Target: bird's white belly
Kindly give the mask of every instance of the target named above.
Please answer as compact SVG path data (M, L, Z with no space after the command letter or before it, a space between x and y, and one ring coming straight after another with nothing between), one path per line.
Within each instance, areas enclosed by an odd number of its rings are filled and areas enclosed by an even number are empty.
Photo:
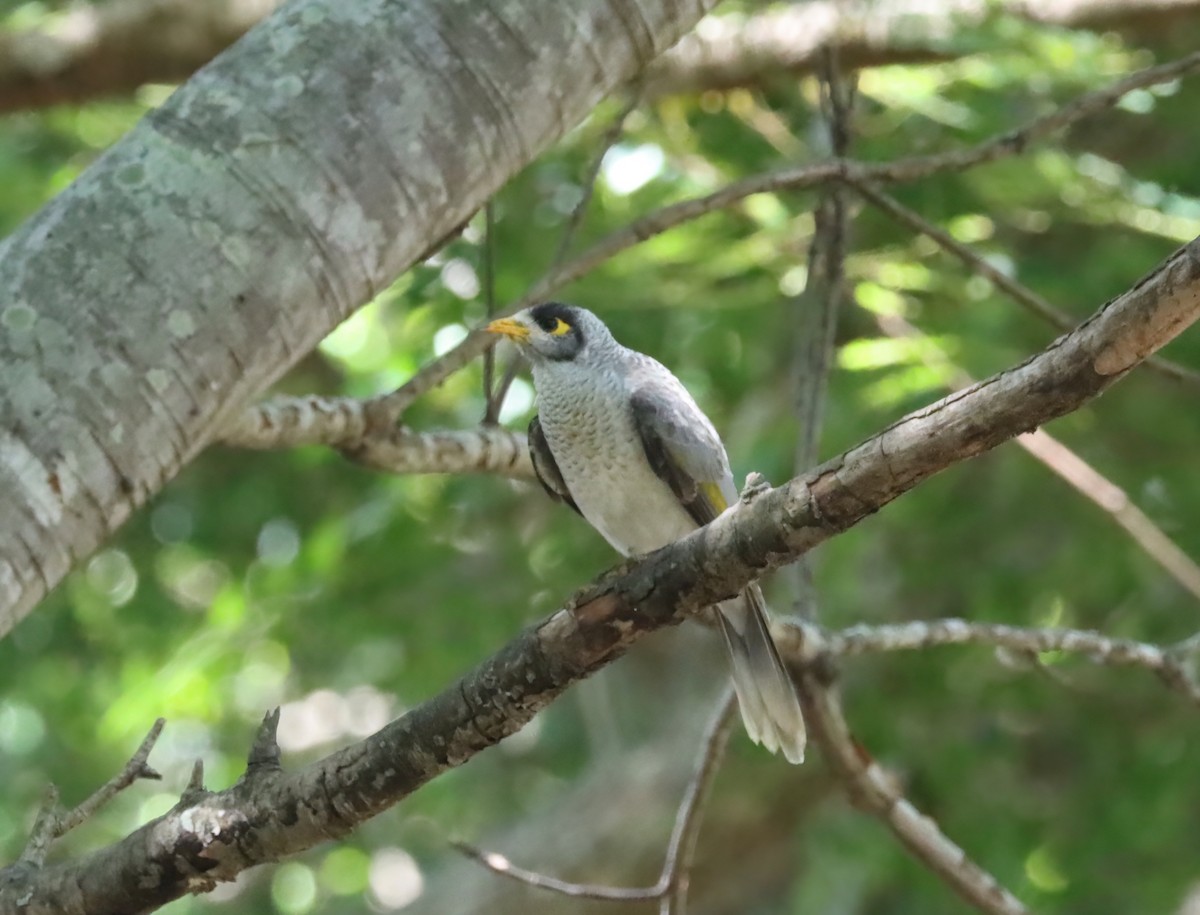
M612 546L624 555L643 555L664 546L695 530L697 525L668 486L654 473L631 426L627 429L607 429L592 439L594 450L585 461L572 460L572 449L555 448L555 443L547 431L547 437L565 482L582 514L605 538Z
M641 464L618 466L608 462L588 480L573 478L564 469L564 476L582 514L605 538L611 545L624 555L643 555L666 545L695 530L697 526L666 484L655 475L643 455Z

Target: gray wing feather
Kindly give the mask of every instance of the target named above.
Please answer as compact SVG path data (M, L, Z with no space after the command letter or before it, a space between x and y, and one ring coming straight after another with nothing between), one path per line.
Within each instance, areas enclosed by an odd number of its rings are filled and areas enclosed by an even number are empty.
M717 484L728 505L738 498L726 454L716 431L681 383L656 361L644 356L632 373L631 410L648 461L701 526L710 522L723 510L706 496L700 483ZM770 634L762 592L752 583L739 597L718 604L717 616L731 661L733 677L742 717L750 738L773 752L781 751L791 763L803 761L806 738L803 716L798 696Z
M726 507L713 505L700 488L701 483L717 484L728 505L737 498L725 449L713 426L680 382L663 367L648 358L634 375L634 385L630 400L633 419L647 457L658 476L666 482L699 524L705 524L714 519Z
M535 415L529 424L527 438L531 459L536 476L547 494L555 501L564 503L577 513L582 514L570 492L558 466L541 427L539 418Z

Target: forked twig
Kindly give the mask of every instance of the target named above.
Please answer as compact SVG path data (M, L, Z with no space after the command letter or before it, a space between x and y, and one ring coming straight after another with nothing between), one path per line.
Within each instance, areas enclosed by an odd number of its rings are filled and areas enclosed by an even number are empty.
M36 867L42 866L51 843L90 818L116 795L139 779L159 780L162 776L147 764L147 760L165 725L165 719L158 718L138 748L119 772L76 807L65 811L60 809L58 792L54 785L50 786L28 841L17 864L31 864Z
M529 886L570 897L615 902L640 902L661 900L661 915L684 915L688 883L704 805L724 755L735 720L736 696L729 688L719 702L717 711L705 733L701 756L681 800L659 879L653 886L628 888L570 882L516 866L503 856L460 841L450 842L453 847L498 875Z

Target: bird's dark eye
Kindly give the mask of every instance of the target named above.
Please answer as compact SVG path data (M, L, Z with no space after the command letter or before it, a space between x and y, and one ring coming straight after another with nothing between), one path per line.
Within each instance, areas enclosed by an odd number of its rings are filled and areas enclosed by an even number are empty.
M571 326L560 318L556 316L544 316L536 320L538 325L544 332L551 335L560 336L567 334L571 330Z

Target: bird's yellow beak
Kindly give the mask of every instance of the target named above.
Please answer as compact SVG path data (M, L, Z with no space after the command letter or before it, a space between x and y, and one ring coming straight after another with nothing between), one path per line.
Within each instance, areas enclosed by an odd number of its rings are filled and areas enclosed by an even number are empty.
M512 318L502 318L491 322L483 329L488 332L502 335L519 342L526 340L530 337L530 330L522 323Z

